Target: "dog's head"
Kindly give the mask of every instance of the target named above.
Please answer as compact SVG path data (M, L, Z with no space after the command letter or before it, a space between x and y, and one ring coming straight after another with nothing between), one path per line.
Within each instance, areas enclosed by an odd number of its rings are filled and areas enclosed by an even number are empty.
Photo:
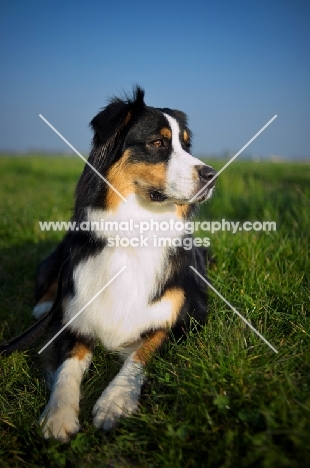
M134 92L133 98L124 100L115 99L91 121L91 126L94 132L93 147L88 161L126 200L135 195L143 204L153 204L162 205L174 203L179 205L190 204L192 198L217 174L212 168L190 154L191 140L191 133L187 125L186 116L183 112L166 108L160 109L147 106L144 102L144 92L138 86ZM78 186L77 195L84 207L86 198L94 206L104 207L108 209L116 208L122 200L117 193L96 174L90 167L86 166ZM195 201L202 201L207 199L211 196L214 185L213 180Z

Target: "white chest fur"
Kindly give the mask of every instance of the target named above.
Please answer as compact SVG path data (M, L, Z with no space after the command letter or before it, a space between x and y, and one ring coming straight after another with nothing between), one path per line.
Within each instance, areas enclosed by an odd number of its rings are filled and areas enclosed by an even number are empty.
M147 247L140 246L134 247L105 247L101 253L79 264L74 272L75 295L67 304L64 317L66 322L78 313L105 285L114 276L126 265L125 270L101 293L87 307L71 324L70 328L85 335L98 338L107 349L114 350L125 344L138 340L144 331L170 325L172 318L173 304L167 300L162 300L150 305L149 300L156 292L167 267L168 247L156 247L151 241ZM146 221L151 219L159 221L179 221L172 206L163 211L151 212L135 205L135 200L131 199L121 207L116 214L97 210L88 213L88 220L93 221L104 219L106 221L130 219L131 213L135 212L134 223L137 227L139 221ZM161 232L155 231L148 234L173 238L182 236L183 232L171 230ZM95 234L99 237L105 238L121 234L117 231L100 231ZM138 234L138 226L135 231L128 233L129 237ZM128 235L122 231L121 236Z

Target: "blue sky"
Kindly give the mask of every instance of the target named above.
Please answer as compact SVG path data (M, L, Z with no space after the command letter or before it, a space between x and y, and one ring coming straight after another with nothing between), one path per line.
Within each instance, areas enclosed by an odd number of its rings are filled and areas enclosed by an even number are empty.
M310 4L307 0L233 1L163 1L149 2L137 0L125 1L84 1L2 0L0 10L1 75L0 80L1 105L0 110L0 150L49 150L66 151L67 147L39 117L40 113L48 120L81 152L88 152L91 136L88 123L110 96L130 91L136 82L145 88L147 105L180 109L187 113L194 136L193 153L197 155L239 150L276 113L278 118L246 149L248 153L261 155L310 156Z

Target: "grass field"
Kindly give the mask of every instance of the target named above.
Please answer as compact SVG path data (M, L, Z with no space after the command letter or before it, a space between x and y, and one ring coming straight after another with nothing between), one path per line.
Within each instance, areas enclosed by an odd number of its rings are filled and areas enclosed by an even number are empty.
M310 467L310 346L309 299L310 165L243 162L234 162L219 178L213 200L201 209L200 220L276 221L277 232L225 232L209 233L214 261L208 274L215 288L247 318L279 352L275 355L214 293L210 293L208 326L185 342L167 344L161 357L156 355L148 369L148 380L144 388L138 414L124 420L114 432L106 433L93 430L91 423L91 409L101 392L119 368L119 361L97 346L93 365L84 381L81 408L81 433L67 445L41 439L37 421L48 396L36 348L7 357L0 357L0 467L7 467L172 467ZM63 236L60 232L40 232L38 220L67 220L70 216L75 184L84 164L77 158L42 158L36 157L0 158L0 256L1 319L0 340L12 338L34 322L32 317L34 273L39 262ZM218 170L224 163L217 160L214 165Z

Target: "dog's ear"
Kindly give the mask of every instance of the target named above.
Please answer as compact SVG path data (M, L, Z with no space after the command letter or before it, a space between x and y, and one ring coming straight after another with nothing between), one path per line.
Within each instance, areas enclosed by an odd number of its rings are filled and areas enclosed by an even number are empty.
M91 121L90 125L94 132L91 152L89 156L88 161L92 167L86 164L77 186L76 193L75 216L83 216L83 207L89 205L102 204L103 192L107 188L106 184L92 168L104 175L104 170L110 165L120 156L123 139L130 127L143 112L145 108L144 97L144 91L137 85L134 89L132 98L125 97L124 101L118 98L112 99L108 105Z
M140 87L136 86L133 92L133 98L129 99L126 95L125 101L118 98L113 98L105 108L92 119L90 125L94 132L93 144L94 148L108 144L111 147L113 147L114 142L119 139L120 135L137 114L141 112L145 108L144 97L144 92Z

